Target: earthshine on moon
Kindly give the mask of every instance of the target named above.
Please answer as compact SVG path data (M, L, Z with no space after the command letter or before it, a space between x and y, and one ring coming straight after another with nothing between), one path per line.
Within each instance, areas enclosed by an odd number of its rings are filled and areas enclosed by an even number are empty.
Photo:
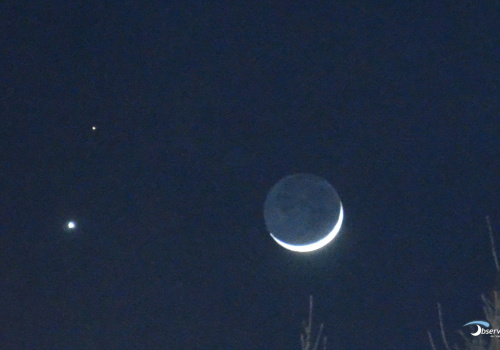
M264 205L264 217L267 228L271 236L278 244L287 249L298 252L310 252L322 248L333 240L341 229L344 214L340 199L334 188L325 180L317 176L309 174L295 174L283 178L270 190Z

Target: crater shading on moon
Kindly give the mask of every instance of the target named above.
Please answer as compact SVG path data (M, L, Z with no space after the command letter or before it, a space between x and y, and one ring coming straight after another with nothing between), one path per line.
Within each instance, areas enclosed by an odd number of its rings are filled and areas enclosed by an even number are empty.
M287 249L300 252L308 252L321 248L333 240L340 230L343 218L343 209L339 196L333 187L325 180L320 177L309 174L296 174L285 177L272 187L265 201L264 208L264 218L266 226L272 237L276 242Z

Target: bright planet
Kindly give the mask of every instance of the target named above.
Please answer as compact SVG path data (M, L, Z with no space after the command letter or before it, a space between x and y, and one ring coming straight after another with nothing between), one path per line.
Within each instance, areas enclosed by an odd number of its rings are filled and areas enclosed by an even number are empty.
M264 218L266 226L272 238L280 245L289 250L299 252L310 252L324 247L334 239L341 229L343 218L343 208L340 198L332 185L322 178L311 174L293 174L282 179L272 187L266 198L264 206Z

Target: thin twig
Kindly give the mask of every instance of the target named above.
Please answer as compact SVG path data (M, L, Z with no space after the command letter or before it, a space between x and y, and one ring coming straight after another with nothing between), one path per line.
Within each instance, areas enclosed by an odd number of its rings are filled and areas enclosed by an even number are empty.
M486 221L488 229L491 245L493 258L495 263L496 271L499 272L500 272L500 268L496 252L494 239L493 232L491 225L489 216L486 216Z
M432 335L430 331L426 332L428 333L429 340L431 347L433 350L437 350L437 348L435 346Z
M439 302L438 305L438 311L440 326L442 339L446 349L449 350L450 350L450 348L447 341L444 329L444 323L443 325L441 306Z
M310 296L309 301L309 314L308 323L304 325L304 331L301 335L300 340L301 338L301 344L302 350L317 350L323 337L323 350L326 350L326 338L323 334L324 324L321 324L319 330L316 340L313 340L313 336L312 332L313 326L313 298L314 297Z
M319 345L323 330L324 324L321 324L320 327L316 340L313 350L317 350Z
M301 342L302 350L310 350L311 344L312 323L313 302L313 298L314 297L310 296L309 301L309 315L308 322L304 327L304 332L301 336Z
M312 321L313 307L313 299L312 295L310 295L309 302L309 315L308 334L308 349L310 348L311 342L312 333L313 325Z

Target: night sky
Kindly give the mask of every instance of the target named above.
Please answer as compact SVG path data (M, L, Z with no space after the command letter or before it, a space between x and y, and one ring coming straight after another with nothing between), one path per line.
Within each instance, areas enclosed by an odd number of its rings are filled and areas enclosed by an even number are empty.
M307 315L309 294L315 296L315 323L324 322L330 349L428 349L427 329L439 336L437 305L440 301L451 344L460 341L454 332L470 321L483 318L480 295L494 288L495 272L485 218L487 214L500 242L499 172L500 166L500 6L497 1L381 1L230 2L226 1L7 1L0 3L1 48L0 63L0 349L300 349L299 335ZM268 191L280 178L295 173L311 173L327 179L340 194L346 218L339 236L324 249L307 255L287 251L271 240L263 221L263 205ZM72 231L64 227L70 219L78 225Z

